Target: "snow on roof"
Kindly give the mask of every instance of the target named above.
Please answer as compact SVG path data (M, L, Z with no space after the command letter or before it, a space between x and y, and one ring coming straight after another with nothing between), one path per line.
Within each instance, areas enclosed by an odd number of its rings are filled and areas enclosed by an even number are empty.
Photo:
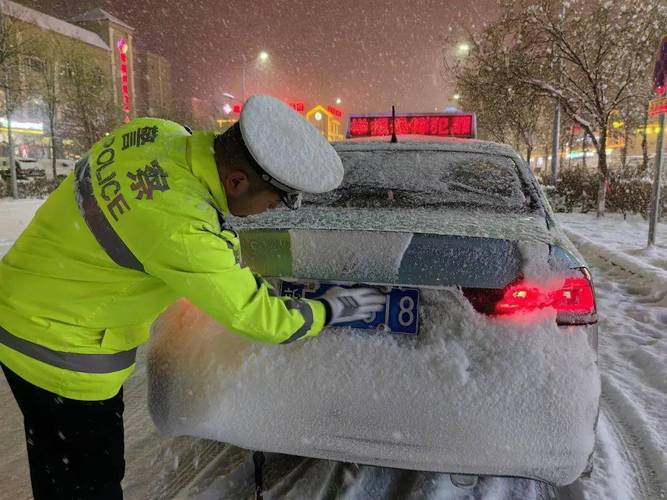
M97 8L75 17L74 17L69 20L71 22L94 21L101 20L105 20L110 21L123 27L134 32L134 28L125 23L118 18L109 13L103 9Z
M71 38L74 38L89 44L109 51L109 46L101 39L99 35L54 17L29 8L8 0L0 0L0 11L4 14L34 25L46 30L52 31Z

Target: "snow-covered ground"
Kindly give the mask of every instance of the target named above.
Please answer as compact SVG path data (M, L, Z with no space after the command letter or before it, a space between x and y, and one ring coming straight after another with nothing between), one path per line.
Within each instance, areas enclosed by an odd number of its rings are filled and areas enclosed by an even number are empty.
M645 249L647 225L639 216L625 221L620 216L610 215L599 221L589 214L560 214L559 219L590 264L596 284L600 322L600 365L602 376L602 403L597 442L598 449L593 476L555 493L563 498L612 499L667 499L667 317L667 223L658 227L658 244L650 250ZM146 410L146 372L141 350L137 370L125 385L126 472L125 491L127 499L168 498L252 498L254 491L252 459L249 452L209 441L186 438L165 438L157 433ZM473 498L496 499L519 498L550 498L554 493L537 482L513 479L483 479L473 493L455 489L444 474L417 473L304 458L269 455L265 471L266 498ZM31 497L21 417L4 378L0 376L0 448L4 451L0 459L1 497L21 500ZM0 255L4 254L43 200L0 201Z
M667 344L667 224L661 223L658 228L656 246L646 249L648 225L640 216L631 216L626 220L614 213L600 220L589 214L560 214L559 218L569 236L584 255L592 269L596 287L600 325L599 359L602 381L601 415L598 432L598 450L593 477L583 483L589 498L667 498Z
M0 198L0 257L8 251L12 244L31 220L35 212L45 200L41 199L26 199L16 200L5 198Z
M665 231L666 223L661 223L658 227L655 246L647 247L648 233L648 224L640 215L628 215L627 220L618 214L609 214L599 220L592 214L569 213L571 214L559 214L559 219L569 237L589 259L595 259L622 269L632 274L646 277L655 288L667 289L667 235Z

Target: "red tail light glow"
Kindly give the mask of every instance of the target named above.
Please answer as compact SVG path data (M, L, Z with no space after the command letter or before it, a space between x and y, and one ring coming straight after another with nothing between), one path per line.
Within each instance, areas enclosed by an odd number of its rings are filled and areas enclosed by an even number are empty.
M592 286L587 274L582 277L568 277L559 285L555 287L541 287L524 282L510 285L504 290L502 297L495 305L495 314L506 315L553 307L557 313L557 322L564 325L571 324L588 324L596 322L596 306Z

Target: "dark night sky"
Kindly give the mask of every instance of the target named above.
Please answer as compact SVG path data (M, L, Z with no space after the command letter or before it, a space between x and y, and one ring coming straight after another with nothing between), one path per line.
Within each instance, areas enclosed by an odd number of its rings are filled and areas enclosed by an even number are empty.
M287 100L304 101L308 104L331 103L339 96L343 99L342 107L346 112L387 111L394 102L402 111L431 111L448 103L452 92L442 75L441 64L444 48L444 38L449 28L457 30L463 22L477 22L489 16L495 3L491 0L430 0L394 1L340 0L336 1L282 0L227 1L219 0L125 0L18 0L23 4L62 18L67 18L97 7L102 7L135 28L136 45L168 57L172 63L175 89L179 96L214 97L225 91L241 95L241 54L252 60L262 48L271 54L270 63L255 67L249 64L247 78L247 94L265 92Z

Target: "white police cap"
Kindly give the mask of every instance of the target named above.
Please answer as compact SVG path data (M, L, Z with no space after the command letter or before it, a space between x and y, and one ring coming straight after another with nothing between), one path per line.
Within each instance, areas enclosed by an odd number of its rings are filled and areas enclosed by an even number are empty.
M262 177L280 190L290 192L323 193L337 188L342 181L344 172L341 160L336 152L323 136L298 113L279 100L265 95L256 95L249 98L244 105L239 121L241 134L246 148L262 170Z

